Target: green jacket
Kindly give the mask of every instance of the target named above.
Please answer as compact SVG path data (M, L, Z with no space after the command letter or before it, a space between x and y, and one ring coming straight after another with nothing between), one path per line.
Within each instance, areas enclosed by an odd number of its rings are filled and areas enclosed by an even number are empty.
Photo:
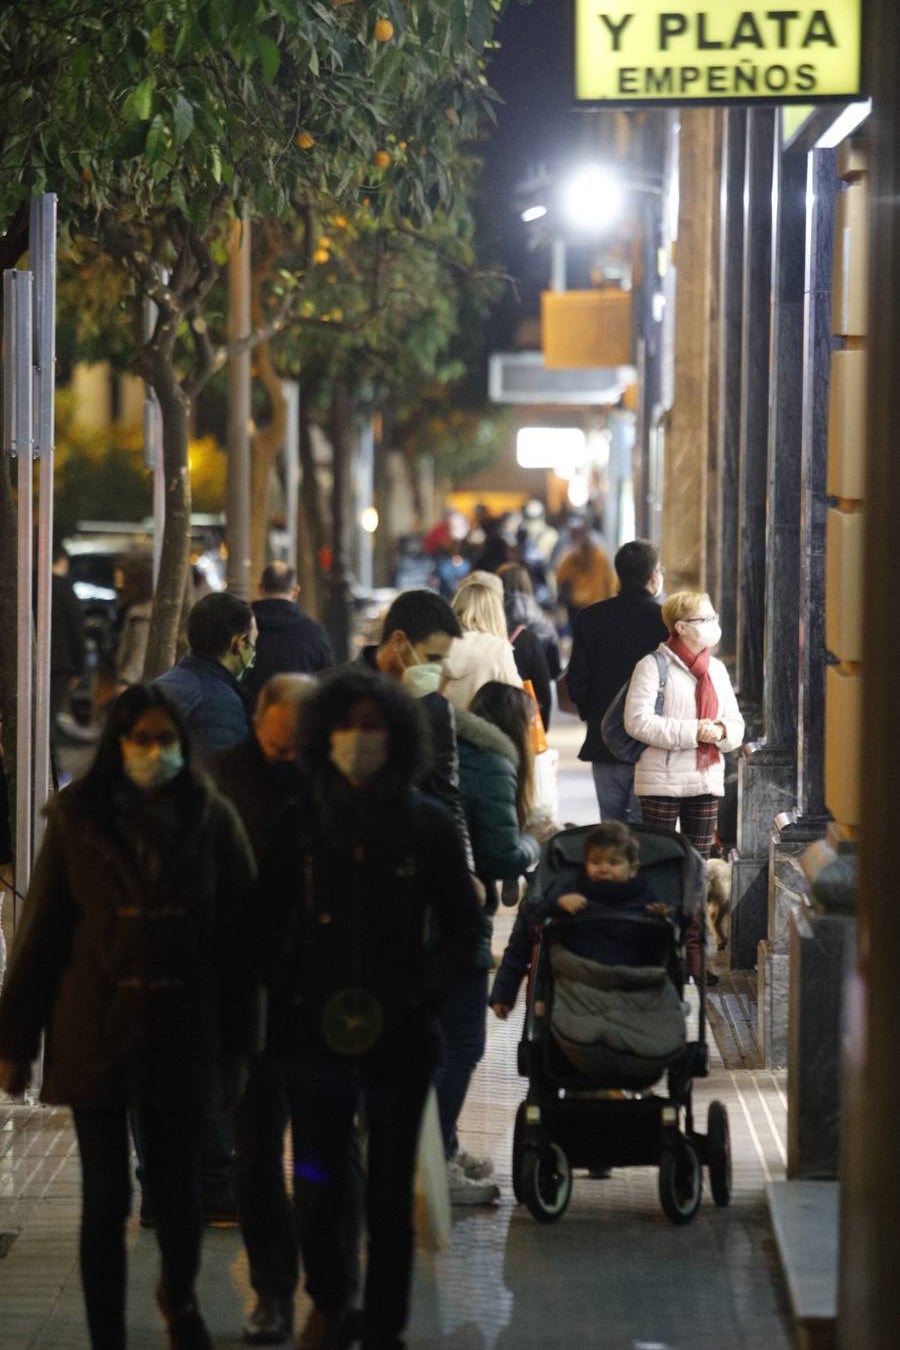
M483 914L483 933L477 959L478 968L488 969L491 963L492 919L497 907L497 881L518 877L537 862L541 850L534 837L520 830L515 802L520 758L513 742L498 727L468 711L456 711L460 776L460 791L473 849L476 874L485 883L487 892Z
M250 847L235 810L205 779L196 779L183 802L186 824L162 859L154 883L116 828L97 819L77 782L52 804L0 999L0 1057L24 1063L37 1057L41 1033L46 1033L42 1097L46 1102L100 1108L151 1104L188 1110L222 1105L233 1078L234 1058L259 1047L261 1002L254 972L246 956L256 873Z

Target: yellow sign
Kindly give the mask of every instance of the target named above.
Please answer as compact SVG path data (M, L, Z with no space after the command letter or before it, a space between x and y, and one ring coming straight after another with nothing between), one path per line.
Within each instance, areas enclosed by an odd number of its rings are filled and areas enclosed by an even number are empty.
M862 0L835 0L818 6L798 3L782 8L773 0L751 7L729 0L601 0L575 0L575 98L580 101L633 105L647 102L673 104L699 102L736 103L801 101L808 104L828 99L858 97L860 90Z

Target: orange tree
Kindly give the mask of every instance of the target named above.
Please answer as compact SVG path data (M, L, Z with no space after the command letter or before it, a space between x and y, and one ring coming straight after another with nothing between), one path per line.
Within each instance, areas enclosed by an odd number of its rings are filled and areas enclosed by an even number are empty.
M210 320L210 297L218 279L230 222L241 214L289 221L300 210L315 210L322 198L354 210L364 198L378 204L382 228L406 220L422 226L456 198L453 167L456 148L473 134L489 109L490 95L482 70L482 54L504 0L380 0L377 5L308 0L126 0L113 9L103 0L13 0L0 11L0 220L5 223L5 265L22 252L24 204L32 191L57 191L63 244L78 249L84 240L116 264L124 278L121 313L130 320L123 339L129 366L152 384L160 401L164 430L167 518L148 657L148 674L164 669L172 661L187 572L191 496L187 454L189 403L229 355ZM279 331L297 310L304 287L289 275L267 293L254 343ZM156 304L159 316L149 339L142 338L139 313L145 299ZM9 537L9 489L0 490L0 534Z

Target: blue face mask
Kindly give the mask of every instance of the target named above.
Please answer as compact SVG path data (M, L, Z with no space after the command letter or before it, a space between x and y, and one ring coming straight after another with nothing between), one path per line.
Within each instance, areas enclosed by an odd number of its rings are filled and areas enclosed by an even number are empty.
M147 790L166 784L176 777L184 767L184 759L181 745L161 746L157 744L150 746L129 745L123 741L121 748L123 770L131 782L140 789Z

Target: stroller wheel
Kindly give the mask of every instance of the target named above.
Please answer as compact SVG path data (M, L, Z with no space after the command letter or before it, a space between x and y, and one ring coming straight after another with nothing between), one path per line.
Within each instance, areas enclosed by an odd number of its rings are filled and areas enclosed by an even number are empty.
M732 1167L729 1124L726 1107L720 1102L715 1100L709 1104L707 1122L707 1137L706 1152L712 1198L717 1206L723 1207L729 1204L732 1186Z
M679 1225L689 1223L699 1208L702 1186L702 1167L697 1150L689 1140L683 1138L675 1148L667 1149L661 1154L659 1174L659 1197L663 1210L672 1223Z
M515 1118L513 1137L512 1156L512 1186L515 1199L517 1203L521 1204L524 1198L521 1180L521 1173L524 1155L524 1148L523 1141L524 1137L526 1104L523 1100L518 1107Z
M533 1217L540 1222L549 1223L558 1220L566 1210L571 1196L572 1181L570 1164L564 1151L556 1143L550 1143L539 1150L528 1148L523 1155L520 1182L524 1201Z

